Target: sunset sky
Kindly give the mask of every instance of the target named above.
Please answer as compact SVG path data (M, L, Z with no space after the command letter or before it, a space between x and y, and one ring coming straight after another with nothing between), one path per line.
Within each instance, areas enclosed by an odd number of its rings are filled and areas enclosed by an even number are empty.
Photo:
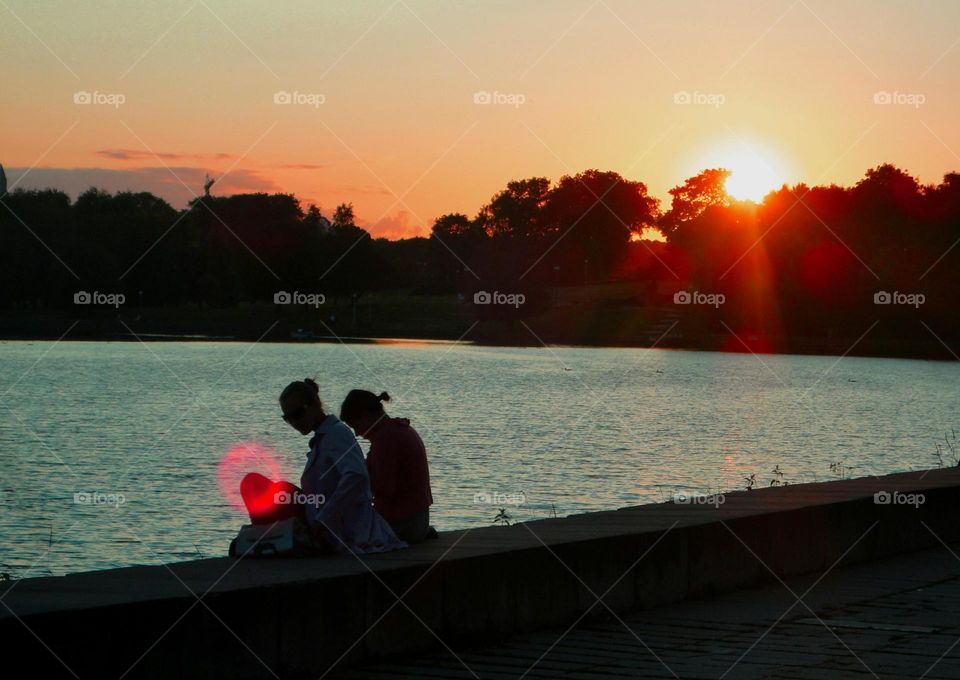
M707 167L731 165L744 197L784 182L851 184L877 163L893 162L929 183L960 167L960 1L832 1L814 0L641 2L621 0L393 0L336 3L301 0L273 3L222 0L76 3L0 0L0 56L4 70L0 157L11 184L26 188L55 186L75 195L88 186L153 191L179 207L199 192L207 172L220 179L211 192L288 191L330 215L338 202L353 201L359 222L376 236L400 237L427 233L434 218L448 212L474 213L510 180L534 176L558 177L591 168L613 170L645 183L666 205L668 189Z

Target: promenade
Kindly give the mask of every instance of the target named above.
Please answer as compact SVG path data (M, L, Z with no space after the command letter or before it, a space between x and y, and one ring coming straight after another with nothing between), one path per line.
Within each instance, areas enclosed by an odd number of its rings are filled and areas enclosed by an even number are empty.
M945 546L960 542L960 468L941 469L727 493L721 502L661 503L517 524L443 532L439 539L405 550L378 555L281 560L219 558L11 581L0 588L0 633L8 650L43 677L149 678L317 678L396 659L412 659L413 676L465 672L467 677L522 677L526 670L539 677L614 671L638 677L786 677L762 665L784 661L799 674L810 664L878 677L912 677L878 671L916 641L916 654L904 653L903 668L933 667L927 678L954 668L948 658L935 665L957 617L955 577L960 564ZM877 566L896 554L918 560L916 568ZM845 567L861 564L861 576L833 585ZM876 600L883 603L884 614L875 619L860 611ZM796 606L767 635L761 635L792 603Z
M601 620L523 635L504 643L476 649L466 648L331 673L326 677L347 680L384 680L388 678L483 679L556 678L574 680L626 680L655 678L819 680L830 678L861 680L872 678L954 680L960 676L960 545L955 544L771 583L714 597L693 600L620 616L604 611Z

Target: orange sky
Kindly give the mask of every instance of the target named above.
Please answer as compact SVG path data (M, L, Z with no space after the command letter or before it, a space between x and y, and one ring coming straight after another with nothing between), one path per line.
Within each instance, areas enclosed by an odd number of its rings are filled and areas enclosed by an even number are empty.
M74 195L88 185L154 191L179 207L201 189L205 172L220 177L212 192L289 191L331 213L337 202L353 201L360 223L378 237L426 234L434 217L450 211L473 213L509 180L543 174L553 179L595 166L646 182L652 194L667 200L667 190L706 167L758 155L767 181L853 184L868 167L891 161L929 183L960 166L960 92L955 86L960 57L960 2L940 1L825 2L821 0L652 3L621 0L405 0L338 3L205 0L157 3L45 3L7 0L0 4L0 57L4 72L0 160L17 187L58 186Z

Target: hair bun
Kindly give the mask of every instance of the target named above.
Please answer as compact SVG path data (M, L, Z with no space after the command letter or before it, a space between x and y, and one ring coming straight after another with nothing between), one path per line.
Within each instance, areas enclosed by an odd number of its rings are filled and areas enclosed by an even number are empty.
M313 391L319 394L319 386L316 381L312 378L307 377L309 378L305 378L303 382L309 386Z
M390 399L391 399L389 395L386 391L382 391L378 397L377 397L379 401L386 402L390 401Z

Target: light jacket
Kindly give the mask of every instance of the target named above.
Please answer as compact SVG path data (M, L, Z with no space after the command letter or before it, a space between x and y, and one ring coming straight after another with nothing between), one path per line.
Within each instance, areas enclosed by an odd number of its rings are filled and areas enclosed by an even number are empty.
M389 524L373 507L369 479L362 451L351 429L331 413L318 425L310 441L306 464L300 480L300 488L306 496L306 514L308 523L323 525L329 534L332 547L341 554L382 552L408 547L395 534Z

